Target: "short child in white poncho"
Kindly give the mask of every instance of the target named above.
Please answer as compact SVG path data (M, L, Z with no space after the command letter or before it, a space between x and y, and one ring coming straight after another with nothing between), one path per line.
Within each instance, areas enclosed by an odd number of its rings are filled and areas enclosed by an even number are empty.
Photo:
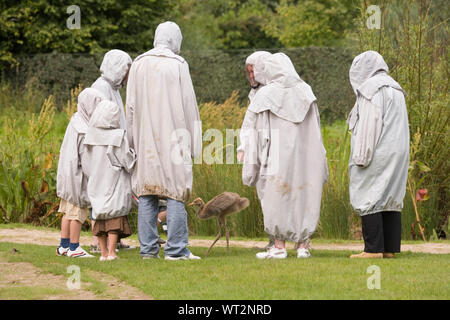
M101 250L100 261L117 259L115 248L119 239L131 235L131 229L127 217L132 205L131 179L130 174L136 160L136 155L130 147L124 130L120 128L120 107L112 101L104 100L98 106L91 118L84 142L85 150L81 158L83 171L89 179L87 186L87 192L92 208L92 216L96 221L93 232L98 237Z
M77 111L72 117L67 127L60 151L57 173L57 196L61 199L59 212L64 213L61 223L61 242L56 252L58 256L81 257L94 257L86 252L79 244L81 227L89 214L88 209L90 205L86 190L87 178L83 173L81 167L81 156L84 150L83 141L88 127L88 123L92 114L96 107L105 97L97 90L90 88L86 88L79 94L78 99Z

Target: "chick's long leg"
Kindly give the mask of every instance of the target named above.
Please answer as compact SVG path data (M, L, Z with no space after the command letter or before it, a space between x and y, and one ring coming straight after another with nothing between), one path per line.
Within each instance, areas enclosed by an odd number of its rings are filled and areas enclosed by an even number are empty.
M229 232L228 228L226 224L226 217L223 218L223 222L225 229L226 240L227 246L227 250L228 254L230 252L229 245Z
M218 218L219 230L219 232L216 238L208 250L207 250L206 254L207 256L214 245L222 235L222 231L223 221L222 222L220 218Z

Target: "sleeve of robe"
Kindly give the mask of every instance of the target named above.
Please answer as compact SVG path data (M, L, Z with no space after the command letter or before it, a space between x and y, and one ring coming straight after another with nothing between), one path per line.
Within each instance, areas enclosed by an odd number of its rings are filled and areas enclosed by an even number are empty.
M85 135L83 134L78 134L77 142L78 148L78 164L79 168L81 168L84 175L87 175L85 174L90 171L87 170L88 161L86 161L86 155L85 150L86 152L86 147L84 144L84 139Z
M83 165L89 165L89 163L85 164L83 160L86 158L86 146L84 145L84 141L85 135L83 134L78 134L78 165L81 171L81 187L80 196L82 204L84 204L82 207L90 208L91 206L89 198L87 191L87 185L89 177L88 176L85 172Z
M108 158L113 166L123 168L129 173L131 174L136 161L136 155L133 149L129 145L128 141L125 137L120 147L108 146L107 150L107 154Z
M352 158L356 165L363 167L369 166L373 157L374 151L382 131L382 119L383 113L381 107L380 107L360 95L357 102L358 104L358 121L355 128L355 138L354 149ZM372 100L376 100L376 96Z
M132 64L129 72L129 76L127 85L126 96L126 114L127 132L126 132L130 148L134 149L133 132L133 120L134 114L135 98L136 100L135 93L135 85L136 87L135 78L135 72Z
M240 134L241 144L240 148L244 153L244 161L242 171L242 176L243 184L249 186L254 186L258 180L260 166L258 156L258 137L256 127L257 114L248 110L247 110L241 129Z
M199 113L195 93L189 71L189 67L187 62L181 63L180 76L180 82L183 105L184 116L186 123L186 127L190 134L191 138L191 155L193 158L197 158L201 156L202 150L202 131Z

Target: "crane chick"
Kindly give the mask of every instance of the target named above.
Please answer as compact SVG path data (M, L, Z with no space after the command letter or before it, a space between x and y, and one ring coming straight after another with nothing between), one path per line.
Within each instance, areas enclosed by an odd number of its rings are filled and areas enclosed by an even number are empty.
M201 198L197 198L188 206L198 206L197 216L201 219L209 219L215 216L218 220L219 226L219 232L216 238L206 253L207 256L211 249L222 235L222 226L225 230L227 246L227 250L229 253L229 231L226 222L226 216L233 213L236 213L248 207L250 203L248 199L239 195L239 194L231 192L223 192L212 199L205 204Z

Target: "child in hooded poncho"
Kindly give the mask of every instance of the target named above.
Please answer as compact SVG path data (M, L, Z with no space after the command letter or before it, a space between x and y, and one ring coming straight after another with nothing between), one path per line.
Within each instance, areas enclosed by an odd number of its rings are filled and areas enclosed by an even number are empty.
M107 52L104 56L102 63L100 67L101 75L91 86L93 88L98 90L104 94L107 100L115 102L119 107L121 112L120 119L120 129L126 129L126 122L123 102L119 90L126 85L128 74L132 61L131 57L126 52L116 49L114 49ZM97 237L93 236L90 252L93 253L99 253L100 249ZM132 246L119 242L118 249L132 249ZM94 230L95 224L95 220L91 219L92 223L92 231Z
M90 88L86 88L79 94L78 99L77 112L72 116L65 133L64 139L61 146L57 172L57 196L61 199L59 212L64 213L61 223L61 239L60 244L55 253L60 256L77 257L93 257L84 250L79 244L81 228L89 214L88 208L90 204L87 194L86 186L87 184L87 177L83 174L81 166L81 155L83 152L83 141L88 128L88 123L92 114L96 107L105 97L97 90Z
M120 107L112 101L104 100L98 106L91 118L86 136L84 141L85 151L82 156L82 165L83 171L89 178L87 186L87 192L92 208L92 216L96 221L94 227L93 234L98 237L101 250L100 261L116 259L116 245L120 239L131 235L131 229L127 217L132 204L131 178L130 174L136 160L136 155L130 147L124 130L120 128Z

